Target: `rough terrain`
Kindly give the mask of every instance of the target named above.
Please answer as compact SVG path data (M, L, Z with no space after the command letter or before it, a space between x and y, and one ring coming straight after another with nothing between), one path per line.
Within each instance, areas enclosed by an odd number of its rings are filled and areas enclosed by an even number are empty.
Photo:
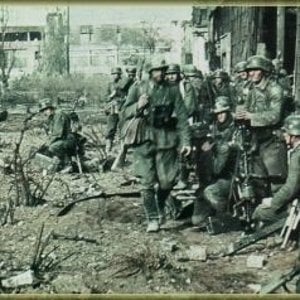
M109 192L139 190L139 184L121 185L133 176L130 165L128 169L117 172L103 172L87 174L56 174L43 198L46 202L35 207L20 206L15 208L12 219L0 228L0 280L26 271L32 262L36 240L41 226L45 224L44 237L52 230L56 233L79 238L80 241L56 239L50 239L47 250L60 246L53 252L56 257L62 258L72 253L74 254L49 272L43 273L39 281L32 285L14 288L0 288L0 292L11 293L254 293L256 286L267 282L275 276L291 268L297 255L296 251L287 252L273 246L274 238L263 241L235 256L201 261L179 261L183 257L187 257L189 246L206 247L208 255L216 253L240 236L242 232L233 232L211 236L204 231L199 231L185 221L171 221L157 234L145 234L144 213L141 200L136 198L128 199L117 198L109 199L96 199L76 205L67 215L60 217L55 216L63 205L74 199L95 194L102 190ZM0 158L13 157L15 142L18 138L24 114L10 114L8 121L0 124ZM26 134L21 148L22 155L27 156L31 147L41 145L45 139L39 120L35 119ZM11 197L15 197L13 177L1 170L0 203L5 204ZM247 258L253 253L266 256L266 264L260 269L246 267ZM34 180L43 184L47 183L51 176L35 172L30 164L26 170ZM87 127L101 119L95 110L93 115L84 119ZM104 127L96 125L100 137ZM80 238L93 239L89 242L80 240ZM294 290L293 281L290 285Z

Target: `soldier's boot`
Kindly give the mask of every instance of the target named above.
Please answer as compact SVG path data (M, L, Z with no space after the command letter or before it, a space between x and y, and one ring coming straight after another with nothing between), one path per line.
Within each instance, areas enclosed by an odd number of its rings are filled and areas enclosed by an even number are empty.
M111 139L106 139L105 151L107 156L108 156L110 155L112 150L113 142Z
M158 189L157 194L157 203L159 218L159 224L162 225L166 220L165 210L166 202L170 194L170 190L166 190Z
M62 159L61 157L60 173L65 174L71 173L73 170L72 162L71 158L67 155L65 155Z
M157 206L155 197L155 193L154 189L147 189L142 191L144 206L145 211L147 219L147 223L148 221L146 232L155 232L159 231L160 228L159 223L159 218Z

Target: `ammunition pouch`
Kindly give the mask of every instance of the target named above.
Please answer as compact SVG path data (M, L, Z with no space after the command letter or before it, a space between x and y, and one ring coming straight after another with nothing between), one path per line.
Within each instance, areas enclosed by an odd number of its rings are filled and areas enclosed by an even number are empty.
M173 108L169 105L160 105L153 107L153 108L151 112L151 125L155 128L159 128L157 129L164 128L175 129L177 124L177 119L171 116L173 111Z

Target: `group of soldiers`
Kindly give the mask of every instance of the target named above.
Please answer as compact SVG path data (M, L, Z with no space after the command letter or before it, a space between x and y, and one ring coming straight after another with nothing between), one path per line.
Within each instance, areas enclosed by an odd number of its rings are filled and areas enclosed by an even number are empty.
M198 187L192 218L192 222L196 227L206 223L209 217L216 216L232 211L235 180L238 172L246 174L248 180L253 174L253 197L259 200L251 213L251 220L255 226L262 226L277 219L287 213L288 204L298 196L300 185L300 150L300 117L293 112L291 86L282 67L263 56L256 55L236 65L231 76L221 69L204 76L201 71L192 65L180 66L176 64L155 63L143 64L143 68L128 67L124 79L121 68L113 68L111 72L112 79L108 87L106 112L107 118L106 143L105 149L108 156L111 152L116 134L120 129L121 145L127 149L132 148L136 176L140 178L143 202L147 220L147 232L157 232L166 220L166 202L170 200L171 191L188 188L191 178L191 171L195 173ZM51 101L46 99L41 102L39 110L48 116L48 126L49 142L40 150L48 155L58 157L60 161L60 169L67 167L71 156L83 157L85 141L79 133L77 123L65 113L58 111ZM245 164L240 163L245 154L246 159Z
M120 149L124 159L129 148L133 151L133 162L136 175L140 180L141 194L147 222L146 233L158 232L167 219L167 209L177 191L185 191L196 185L191 222L194 226L210 228L208 224L212 218L221 219L226 215L237 222L245 225L244 230L257 231L267 225L280 222L282 218L287 218L291 206L300 195L300 115L296 113L295 102L292 95L291 83L280 61L272 61L263 56L255 55L236 65L231 75L220 69L205 75L193 65L167 64L163 62L143 64L140 68L128 66L124 78L120 67L116 67L111 70L112 79L108 86L105 111L107 119L105 152L107 157L113 156L112 150L117 133L120 133ZM75 156L80 172L84 171L85 147L87 140L81 133L81 125L77 113L60 111L51 99L42 99L39 104L39 113L43 113L47 119L45 126L48 140L37 150L36 155L40 154L58 160L56 171L67 172L74 170L72 160ZM0 121L6 120L7 112L0 114ZM299 243L299 233L293 236ZM296 284L299 293L300 280ZM297 264L298 270L300 259L300 255Z
M110 120L119 118L122 130L122 143L133 149L134 162L136 174L141 180L142 196L147 219L147 232L157 232L165 219L165 207L172 190L183 189L189 185L191 165L195 165L198 188L197 198L194 202L194 210L191 223L198 226L206 222L209 216L221 215L230 210L234 176L238 168L238 160L241 147L247 147L248 159L247 171L257 176L254 182L254 197L261 199L272 197L272 201L257 203L251 215L252 220L258 227L278 219L287 209L288 204L297 196L298 190L299 165L297 158L300 129L300 117L294 114L291 105L291 86L281 66L262 56L256 55L236 65L232 77L221 69L205 76L192 65L180 66L176 64L149 64L144 72L148 75L142 78L134 77L126 90L120 84L118 90L124 94L111 92L108 102L112 104L116 94L122 101L117 114L108 113L107 150L111 148L113 136L111 129L116 133L117 123ZM199 137L199 130L208 128L207 135ZM117 82L122 82L119 69L119 76L114 77L113 87ZM247 144L240 144L244 138L248 139Z

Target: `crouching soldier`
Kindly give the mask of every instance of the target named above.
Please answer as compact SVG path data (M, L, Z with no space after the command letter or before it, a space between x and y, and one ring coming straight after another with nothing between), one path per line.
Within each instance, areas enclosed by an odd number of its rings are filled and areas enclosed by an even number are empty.
M56 157L59 159L59 163L57 171L61 170L65 168L71 169L71 156L77 155L77 147L76 136L72 131L71 124L71 120L68 114L57 110L55 106L50 99L43 99L39 104L39 111L44 114L48 117L47 124L47 132L49 137L49 141L44 145L42 147L39 152L46 155L50 157Z
M269 203L263 203L258 206L254 212L253 217L255 221L264 223L268 223L276 221L282 217L286 212L288 204L292 202L295 198L299 197L300 193L300 115L294 115L286 118L285 123L283 128L285 140L287 145L291 147L288 154L289 159L288 170L288 175L287 179L285 183L274 195L272 199Z
M211 151L212 171L212 183L205 188L203 194L203 199L200 198L195 201L194 212L192 218L192 223L195 225L199 225L205 221L208 216L215 212L224 213L228 205L228 201L235 162L235 151L230 147L229 143L231 140L235 129L233 118L230 107L230 98L223 96L221 96L216 98L216 103L214 107L214 112L216 120L215 122L214 139L210 142L208 141L203 144L202 149L204 151Z

